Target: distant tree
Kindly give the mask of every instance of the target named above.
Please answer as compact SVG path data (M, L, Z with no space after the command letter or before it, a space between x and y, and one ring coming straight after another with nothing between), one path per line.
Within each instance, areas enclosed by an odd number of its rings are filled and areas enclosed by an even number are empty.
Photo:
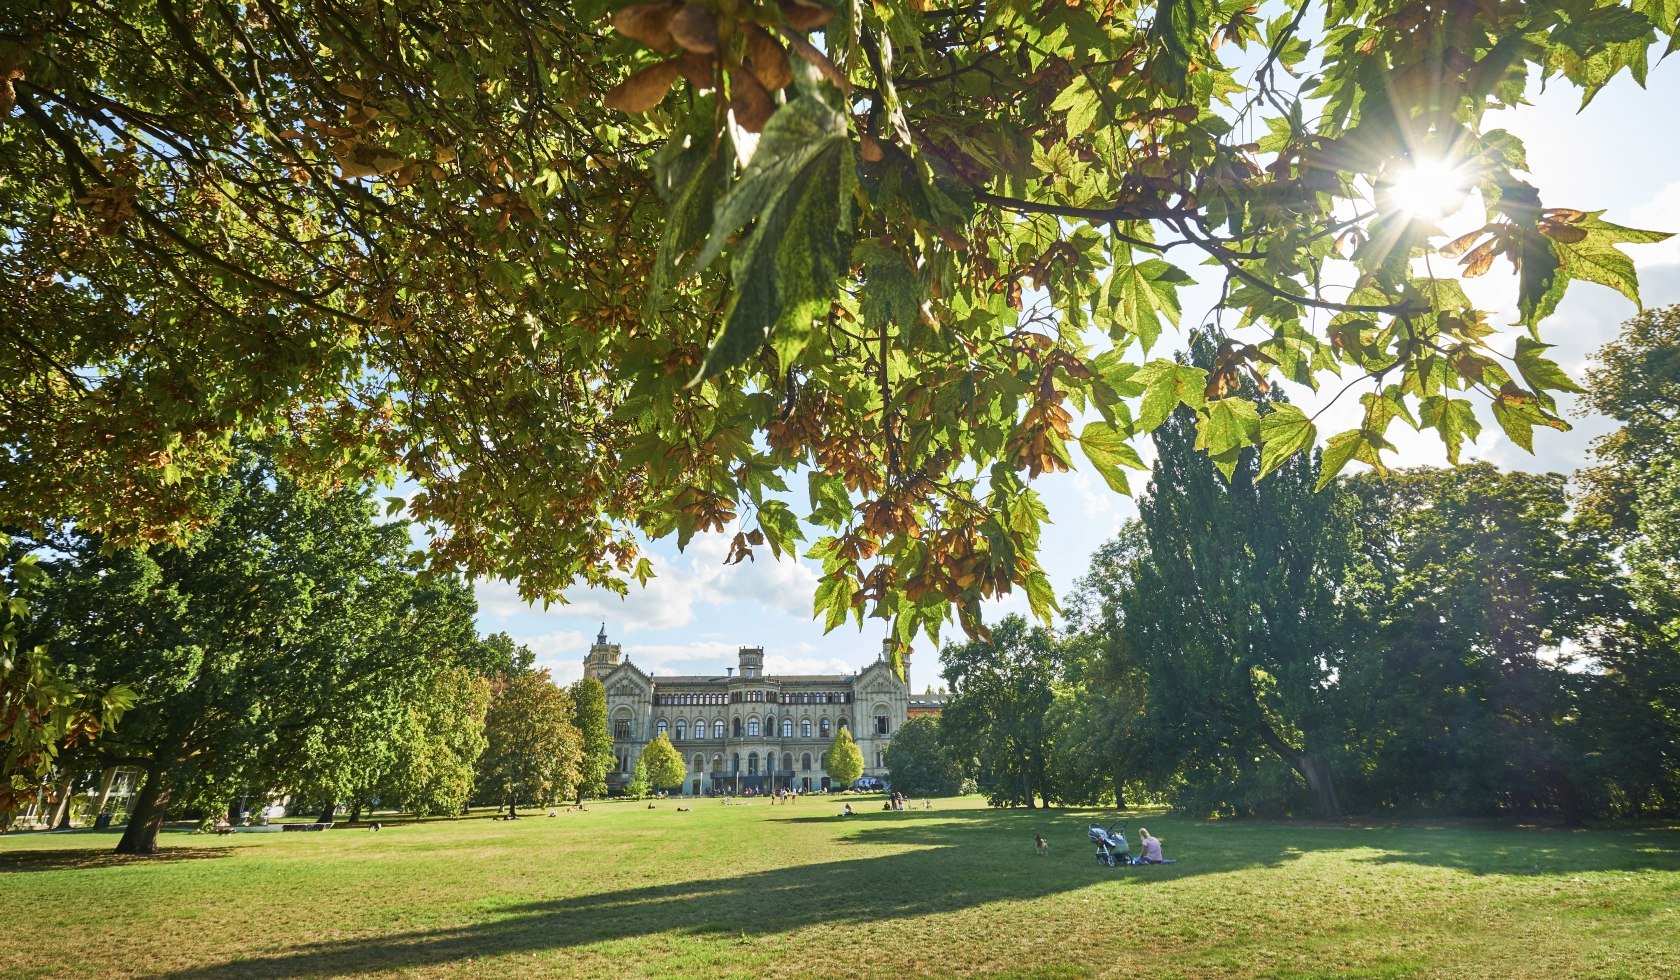
M1048 802L1052 795L1048 762L1054 746L1044 720L1053 698L1052 685L1061 673L1057 642L1047 629L1029 626L1023 618L1012 614L992 629L990 639L942 649L943 676L952 695L943 708L940 724L941 737L957 759L977 759L977 781L993 804L1036 806L1038 797Z
M899 791L923 795L952 795L961 792L969 778L961 763L940 740L939 717L923 715L907 719L894 735L885 752L885 762L893 788Z
M598 679L586 677L574 682L570 691L574 707L574 722L582 741L583 752L575 794L576 800L580 805L585 797L599 798L605 796L608 788L606 778L615 762L612 736L608 724L606 691Z
M645 757L639 757L632 767L630 775L625 786L625 794L634 799L641 799L653 794L653 784L648 763Z
M486 746L485 724L490 698L490 681L468 668L456 667L441 673L431 681L425 695L409 707L395 736L394 762L371 792L389 806L417 815L458 813L471 796L476 782L477 763Z
M1580 471L1582 509L1604 514L1622 541L1639 533L1641 489L1648 488L1647 473L1654 465L1660 467L1680 455L1676 435L1680 420L1680 308L1680 303L1666 308L1647 310L1625 322L1621 334L1596 353L1597 366L1587 369L1583 406L1620 423L1618 428L1595 439L1592 446L1598 465Z
M822 760L823 767L833 782L842 788L848 786L863 775L864 761L862 753L852 738L848 729L842 725L837 732L830 745L823 755Z
M582 740L573 721L574 711L569 693L552 683L547 669L517 673L510 678L493 682L485 729L488 744L479 765L481 787L506 806L511 817L520 803L543 805L574 795L583 753Z
M642 750L638 763L645 764L649 783L654 790L675 790L681 787L687 771L683 758L670 742L668 736L662 733L655 738Z

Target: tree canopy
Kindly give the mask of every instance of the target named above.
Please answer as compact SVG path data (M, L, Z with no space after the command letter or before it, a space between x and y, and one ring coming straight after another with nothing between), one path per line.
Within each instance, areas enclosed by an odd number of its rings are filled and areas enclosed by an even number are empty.
M1576 85L1585 100L1675 48L1676 0L1458 5L1378 0L1258 8L1237 0L1090 3L771 0L460 4L208 0L196 5L14 4L0 18L0 255L2 520L28 525L64 516L118 544L181 538L207 519L235 437L289 432L288 473L319 487L406 477L422 490L397 506L436 529L435 566L517 578L528 597L552 597L577 581L619 588L650 573L637 541L728 529L736 561L764 546L781 555L816 529L807 553L825 565L816 606L827 625L878 614L904 642L955 617L973 631L980 601L1022 587L1046 621L1055 602L1036 555L1044 510L1028 481L1076 465L1071 445L1119 492L1141 463L1134 444L1180 407L1194 415L1198 446L1227 471L1243 447L1264 446L1262 470L1322 442L1325 480L1354 460L1379 465L1394 421L1435 431L1455 460L1484 406L1519 446L1540 426L1563 427L1556 396L1577 387L1546 355L1545 321L1572 282L1592 281L1637 298L1636 274L1620 245L1661 240L1530 183L1523 146L1497 122L1535 82ZM1205 369L1153 355L1197 259L1217 270L1233 331ZM1358 428L1322 439L1313 417L1241 394L1238 379L1312 386L1331 373L1364 392ZM1462 182L1486 205L1486 226L1450 242L1396 194L1419 170ZM1457 284L1500 263L1514 270L1521 331L1512 342Z
M493 682L485 726L486 748L479 760L479 790L506 807L511 817L519 804L544 805L574 795L583 753L583 741L574 723L574 708L568 691L553 684L547 669L527 669Z
M822 755L822 765L838 789L843 789L862 776L864 767L864 759L861 751L853 739L847 726L840 726L829 746Z

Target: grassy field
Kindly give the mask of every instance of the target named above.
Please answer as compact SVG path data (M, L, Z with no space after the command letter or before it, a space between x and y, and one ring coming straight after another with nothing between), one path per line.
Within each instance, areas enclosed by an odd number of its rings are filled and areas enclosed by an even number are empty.
M1357 827L1195 822L1151 813L1127 816L1129 837L1143 821L1182 862L1167 867L1099 868L1084 838L1085 811L992 811L973 799L936 801L933 809L889 814L866 801L853 819L838 818L839 801L808 799L794 807L698 802L691 813L619 803L508 824L481 819L316 833L207 837L170 832L157 858L115 858L109 833L37 834L1 838L0 976L286 976L396 972L420 975L884 976L984 974L1006 976L1680 976L1680 829L1658 828L1575 831L1410 825ZM1034 854L1034 831L1052 843L1048 858Z

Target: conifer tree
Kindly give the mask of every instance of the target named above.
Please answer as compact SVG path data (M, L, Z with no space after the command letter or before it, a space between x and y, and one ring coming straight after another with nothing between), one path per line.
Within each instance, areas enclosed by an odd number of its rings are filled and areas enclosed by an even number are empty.
M862 775L864 764L862 753L855 743L846 727L841 726L823 757L823 765L832 780L840 787L848 786Z

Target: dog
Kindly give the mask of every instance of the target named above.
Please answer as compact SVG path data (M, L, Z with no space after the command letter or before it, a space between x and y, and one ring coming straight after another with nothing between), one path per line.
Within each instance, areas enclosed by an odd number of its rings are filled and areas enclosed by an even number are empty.
M691 812L691 808L680 806L676 808L677 812Z
M373 832L379 832L382 828L381 822L375 821L370 826L370 830Z
M1039 856L1047 856L1049 848L1048 842L1040 835L1035 833L1034 838L1036 850Z

